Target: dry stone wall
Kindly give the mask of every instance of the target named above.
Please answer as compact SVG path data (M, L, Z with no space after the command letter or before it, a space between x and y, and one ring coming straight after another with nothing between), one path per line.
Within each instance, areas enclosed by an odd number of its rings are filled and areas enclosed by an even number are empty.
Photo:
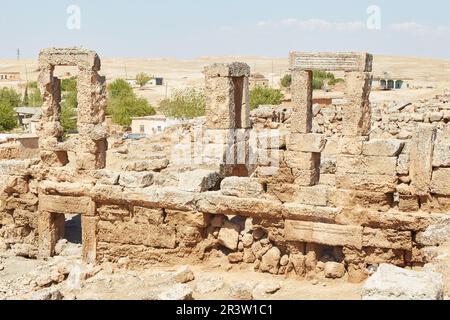
M342 113L342 133L334 136L314 132L310 63L320 63L321 55L315 55L293 70L294 107L291 113L280 110L276 114L258 111L263 120L251 128L247 99L249 89L245 84L250 67L240 63L206 67L207 89L207 118L195 124L183 125L175 130L141 142L118 143L110 153L119 159L120 166L104 168L104 134L93 135L101 125L104 116L96 114L104 91L97 73L99 62L97 55L86 54L91 82L84 82L89 97L80 116L88 131L80 130L81 141L96 142L96 147L80 154L82 159L77 168L63 167L58 126L58 93L50 94L59 81L54 79L47 82L46 107L49 115L43 118L42 128L55 127L54 134L42 139L40 160L0 161L0 249L15 250L16 254L44 258L54 255L57 241L64 236L64 217L69 214L81 214L83 259L92 263L114 262L134 269L155 264L200 263L219 254L226 257L231 264L255 267L256 271L301 277L345 278L356 282L364 280L374 264L389 263L402 267L424 265L431 257L432 248L442 241L432 230L445 230L450 202L449 182L450 152L447 133L430 124L418 125L411 140L371 138L371 109L369 105L371 55L361 54L336 67L347 72L347 103ZM50 50L46 59L57 64L85 62L78 54L62 58L58 55L66 50ZM182 163L176 153L187 146L193 162ZM326 54L327 63L342 56ZM199 135L204 149L196 150ZM266 131L268 122L279 124ZM206 130L198 130L206 124Z

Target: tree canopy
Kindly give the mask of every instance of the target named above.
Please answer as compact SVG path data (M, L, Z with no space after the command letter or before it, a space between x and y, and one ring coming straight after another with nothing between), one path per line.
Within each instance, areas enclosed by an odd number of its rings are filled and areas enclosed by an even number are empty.
M14 129L17 125L17 115L13 107L8 103L4 101L0 101L0 132L10 131L10 130Z
M136 83L141 87L139 88L143 88L149 81L153 79L153 77L145 73L140 73L136 75Z
M204 92L200 90L193 88L186 89L180 89L174 91L169 99L163 100L160 104L160 108L164 115L168 117L182 119L189 119L206 115L205 114L205 108L206 108Z
M112 116L112 119L114 123L124 126L129 127L131 124L133 117L139 117L148 116L156 114L155 109L149 104L147 100L136 96L131 87L124 79L119 79L108 85L108 103L107 114Z
M252 110L256 108L261 105L279 105L282 103L283 95L280 90L270 88L266 87L262 87L258 86L250 91L250 109Z

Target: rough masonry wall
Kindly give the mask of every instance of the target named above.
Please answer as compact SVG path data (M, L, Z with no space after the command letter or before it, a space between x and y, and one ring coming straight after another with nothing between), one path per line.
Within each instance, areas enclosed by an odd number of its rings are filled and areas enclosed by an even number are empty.
M155 264L198 263L217 256L226 256L230 263L264 272L302 277L346 278L350 281L363 281L373 265L386 262L401 266L421 266L431 258L429 249L441 243L438 230L448 222L450 149L447 142L448 134L430 125L418 126L411 141L370 137L370 110L368 102L370 77L367 60L352 59L361 62L364 70L357 66L347 70L347 94L349 103L342 115L342 134L335 137L313 132L313 108L310 97L311 70L294 70L294 107L291 113L281 111L273 116L279 123L270 131L261 130L265 125L252 128L237 126L238 119L247 121L248 107L243 102L243 112L236 115L235 99L245 101L249 91L233 79L247 76L248 66L237 64L209 67L206 76L209 80L207 130L199 134L197 125L182 125L178 133L170 132L139 144L131 142L116 146L112 153L122 165L99 170L78 170L68 167L52 168L47 160L57 161L58 144L58 94L46 96L49 113L43 124L55 129L55 135L43 140L41 160L16 162L2 161L0 167L1 182L0 235L2 245L15 251L27 244L29 256L47 257L55 254L56 243L63 235L63 221L66 214L82 214L83 259L87 262L101 263L109 261L134 268ZM195 162L181 163L175 149L185 145L191 148L200 134L208 150L190 154ZM93 136L103 117L94 112L91 118L82 112L87 129L82 136L90 141L102 141L103 135ZM102 163L95 155L104 149L100 146L87 155L88 166L82 165L78 169L98 169ZM227 152L235 154L236 150L244 150L243 164L226 162ZM86 105L96 106L97 97L102 97L102 82L92 82L99 91L90 91L93 95ZM227 138L230 131L235 133L230 142ZM268 121L271 115L266 112L263 118ZM59 81L49 82L49 89ZM132 150L141 150L136 157ZM232 170L222 170L225 164Z

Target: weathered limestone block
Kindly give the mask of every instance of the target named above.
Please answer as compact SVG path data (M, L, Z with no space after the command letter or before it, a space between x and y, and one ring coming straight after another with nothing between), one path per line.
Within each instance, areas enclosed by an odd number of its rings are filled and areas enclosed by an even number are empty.
M174 249L176 246L176 233L174 228L169 226L163 225L156 226L154 225L136 224L132 222L114 223L103 221L99 221L97 225L97 237L98 241L118 244L131 245L142 245L155 248L161 248Z
M82 239L82 250L83 260L85 263L89 263L94 264L97 260L97 224L100 218L96 217L83 216L81 217Z
M344 263L331 262L327 262L325 265L324 270L324 274L326 278L333 279L338 279L343 278L346 272Z
M262 185L256 178L234 177L229 177L224 179L221 183L221 193L226 196L230 196L246 198L260 198L264 194L264 190Z
M433 171L433 173L431 183L431 191L433 194L444 195L450 195L450 168L437 168L437 169Z
M167 159L153 159L151 160L141 160L128 162L122 165L122 170L127 171L143 172L146 171L160 171L166 168L169 164L169 160Z
M239 225L232 223L228 221L225 221L220 230L218 237L219 244L220 244L227 248L231 250L236 251L238 247L240 229Z
M345 76L346 87L345 96L347 104L343 111L343 125L342 132L344 136L366 136L369 134L371 123L371 113L369 97L372 83L372 77L371 73L357 72L347 72Z
M287 241L293 241L309 243L313 243L332 246L350 246L358 249L362 248L362 238L363 228L354 226L345 226L319 223L295 221L289 220L285 220L285 237Z
M280 250L276 247L272 247L267 253L263 255L260 266L260 271L264 272L268 272L272 274L277 274L279 269L280 264L281 254Z
M385 193L392 193L396 191L397 177L396 175L367 175L363 173L357 174L340 173L336 175L336 185L338 189L343 189L367 191L371 191Z
M275 196L278 200L284 203L287 202L293 202L294 200L295 194L299 187L298 185L285 183L277 183L273 184L268 184L267 187L267 194Z
M397 165L397 174L402 175L409 175L410 165L410 155L408 154L401 154L400 156L399 154Z
M288 167L297 169L302 170L317 170L320 166L320 157L321 159L320 153L295 152L291 151L287 151L285 154L285 161Z
M41 50L39 57L39 61L40 65L44 66L48 65L59 66L78 66L84 69L91 69L97 71L100 69L101 63L99 58L97 54L93 51L81 48L50 48Z
M386 229L378 229L364 228L363 233L363 247L385 248L388 249L400 249L408 251L412 250L412 236L411 232L407 231L402 231Z
M433 161L433 166L436 167L446 167L450 166L450 141L445 141L448 143L439 143L434 146Z
M367 53L330 53L326 52L322 53L292 52L291 52L289 57L290 61L290 68L298 68L302 70L311 70L334 71L343 71L347 72L351 71L366 72L371 72L372 68L373 56Z
M55 248L56 244L59 239L63 238L64 234L65 219L64 214L44 212L40 212L39 217L38 225L39 243L38 256L42 259L48 258L53 256L55 252Z
M320 176L319 184L321 185L325 185L331 187L335 187L336 185L336 175L334 174L327 174L321 173Z
M397 158L393 157L386 157L364 156L337 156L337 175L343 175L347 173L355 174L378 175L383 175L396 176Z
M341 210L342 209L337 208L325 207L321 207L306 205L295 203L287 203L283 205L282 210L283 218L291 220L295 220L313 222L327 223L331 224L335 223L337 217Z
M166 216L165 213L163 209L147 208L136 206L133 209L133 219L134 223L139 224L151 224L158 225L163 224Z
M206 109L207 127L210 129L227 129L250 128L249 83L250 68L246 63L236 63L229 64L214 64L206 67L204 71L206 79L205 94L206 92Z
M317 185L312 187L300 187L295 196L295 201L301 204L326 207L329 203L331 190L328 186Z
M282 149L286 147L287 141L289 138L289 132L284 130L285 131L277 130L271 130L269 131L265 130L263 131L257 132L257 144L258 148L263 149Z
M126 205L99 205L97 209L97 215L99 216L101 220L113 222L118 221L130 221L132 218L132 213L130 207Z
M94 202L88 197L69 197L45 195L39 195L39 210L43 212L43 211L56 213L69 214L95 215L96 210L96 206Z
M314 169L301 169L293 168L292 170L292 174L294 177L294 184L298 185L299 186L313 186L317 184L318 184L320 177L320 169L321 168L317 167Z
M148 172L122 172L120 175L119 182L120 186L122 186L128 188L145 188L151 186L153 183L153 179L154 177L152 173Z
M382 264L374 275L368 279L363 288L362 299L365 300L443 300L444 296L444 286L442 274L428 271L413 271L400 268L386 264Z
M204 192L210 190L218 184L220 177L217 172L212 170L198 169L198 170L187 172L180 175L179 186L180 190L188 192Z
M203 228L207 227L211 219L210 215L208 214L195 211L191 211L187 212L185 211L169 210L165 210L166 213L165 222L169 224L174 224L180 226L187 226L199 228Z
M259 199L240 198L224 196L216 192L208 192L198 196L197 201L197 207L200 212L215 214L238 215L249 217L258 217L277 218L281 217L281 203L276 201Z
M363 155L369 156L388 157L394 157L398 156L401 152L405 144L403 141L399 140L392 139L388 140L377 139L373 139L363 144Z
M103 169L105 170L100 170L96 171L94 177L99 180L97 181L99 184L110 185L118 185L119 183L120 173L109 170Z
M368 141L368 137L364 136L345 136L340 138L337 142L337 153L343 155L353 155L357 156L362 155L364 144L364 143Z
M348 220L340 220L339 223L356 223L365 227L376 229L387 229L403 231L411 231L416 232L425 230L428 226L440 223L448 219L448 215L436 213L408 212L379 212L376 210L369 210L365 209L360 211L355 211L355 216L356 220L352 221Z
M364 190L365 191L353 190L349 190L339 189L332 192L330 202L333 206L351 208L358 206L366 208L374 207L381 211L386 211L390 209L393 203L393 196L382 192L376 192Z
M300 152L304 152L321 153L325 147L327 141L324 135L316 134L292 134L287 137L287 149L291 151Z
M152 208L162 208L186 211L196 210L195 201L195 194L193 193L180 191L179 189L171 187L152 187L136 191L126 190L118 186L97 185L91 190L90 194L94 201L99 202L109 202L115 204L127 204Z
M292 82L291 87L293 106L293 113L291 117L291 133L300 133L304 134L311 133L312 127L312 120L313 116L312 109L312 84L313 76L312 71L303 71L295 68L292 72Z
M450 219L444 219L438 223L429 226L423 231L416 234L416 241L419 245L428 246L440 246L447 242L449 238L450 234Z
M410 175L412 180L411 184L414 195L425 196L429 194L432 175L432 168L434 144L436 137L436 130L433 125L425 124L420 124L417 129L411 148L410 169Z
M409 195L400 195L399 198L399 210L403 211L404 212L414 212L419 210L420 208L419 204L419 200L417 196Z

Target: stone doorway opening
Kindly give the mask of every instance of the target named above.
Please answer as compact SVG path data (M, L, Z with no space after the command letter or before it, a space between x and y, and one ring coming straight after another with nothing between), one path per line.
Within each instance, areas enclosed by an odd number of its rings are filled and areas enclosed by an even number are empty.
M63 239L67 240L69 243L76 244L82 244L82 230L81 215L79 214L67 214L69 215L65 215L65 221Z

